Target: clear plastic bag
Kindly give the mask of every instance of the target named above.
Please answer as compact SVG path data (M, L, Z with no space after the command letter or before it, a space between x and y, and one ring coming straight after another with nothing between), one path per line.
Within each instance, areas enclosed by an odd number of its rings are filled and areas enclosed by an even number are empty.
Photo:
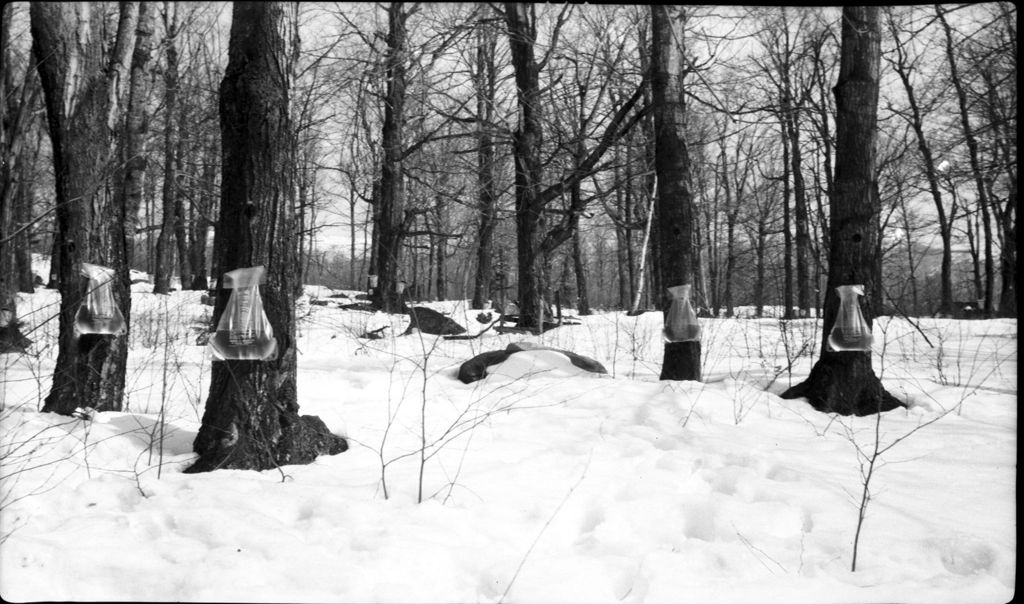
M223 287L232 290L227 304L219 320L216 331L209 344L215 360L274 360L277 355L277 344L271 324L263 309L262 300L259 290L259 284L265 281L265 268L261 266L233 270L224 274Z
M699 341L701 334L700 326L690 300L691 284L687 284L667 288L672 300L671 305L665 319L663 333L666 342L675 342Z
M86 295L76 314L75 323L78 333L84 334L119 335L125 330L125 321L123 315L114 300L111 285L115 275L115 269L87 263L79 263L79 273L88 279Z
M871 329L864 318L861 311L858 298L864 295L864 285L844 285L836 288L840 298L840 306L836 320L829 335L828 342L833 351L870 351L873 340Z

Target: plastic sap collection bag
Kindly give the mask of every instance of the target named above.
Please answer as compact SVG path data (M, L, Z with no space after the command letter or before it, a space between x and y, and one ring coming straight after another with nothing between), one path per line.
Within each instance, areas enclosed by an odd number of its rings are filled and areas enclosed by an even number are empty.
M88 263L79 263L79 273L88 279L86 295L76 314L75 324L79 334L117 335L123 332L125 328L124 317L114 300L111 285L115 275L114 269Z
M836 320L829 335L828 342L833 351L870 351L873 339L871 329L864 318L860 308L858 297L864 295L864 285L844 285L836 288L840 298L840 306Z
M672 300L671 305L665 319L663 333L664 339L668 342L700 341L701 332L697 317L690 300L691 284L687 284L667 288Z
M215 333L209 343L215 360L274 360L277 355L277 343L269 320L264 311L258 285L265 281L266 270L263 266L247 268L242 268L227 272L223 275L223 288L232 290L227 304L219 320Z

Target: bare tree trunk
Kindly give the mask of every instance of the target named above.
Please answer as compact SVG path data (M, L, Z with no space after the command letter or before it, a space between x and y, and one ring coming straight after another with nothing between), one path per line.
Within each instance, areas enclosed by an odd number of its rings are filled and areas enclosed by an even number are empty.
M736 265L735 232L740 204L739 200L743 195L743 180L738 183L735 192L732 187L732 173L739 169L737 165L730 171L727 157L725 139L727 132L723 127L720 156L722 180L725 199L726 229L726 250L725 255L723 303L725 307L725 317L732 317L734 313L733 286ZM739 151L737 151L737 164L739 160Z
M505 8L513 66L515 71L520 113L517 127L512 138L515 163L515 191L518 281L518 296L521 327L536 327L539 331L544 317L537 310L543 303L542 291L544 280L542 259L540 254L541 226L543 206L540 199L542 174L541 162L542 134L539 72L534 53L536 34L531 5L523 3L507 3Z
M986 110L989 120L997 132L995 149L996 161L1007 178L1009 184L1005 203L1000 203L994 195L989 195L1000 241L1000 271L1001 285L999 300L999 317L1017 317L1016 289L1018 276L1016 269L1016 224L1018 219L1017 196L1016 123L1016 110L1007 108L997 92L1003 85L997 82L991 70L982 69L981 74L986 86ZM1008 19L1008 28L1014 28L1013 45L1011 50L1016 54L1015 22Z
M39 161L42 138L45 134L43 121L36 122L32 120L25 126L32 130L31 143L25 142L30 148L24 150L24 161L11 162L10 169L16 169L20 174L18 181L18 191L14 204L14 225L17 231L13 244L17 277L17 290L23 293L35 293L36 278L32 266L32 254L33 236L32 219L34 195L36 184L33 180L33 172ZM29 94L29 103L25 110L35 111L40 97L40 91L35 69L29 64L27 69L25 86L31 86L32 90Z
M39 156L37 145L29 157L30 164L17 166L22 175L19 179L18 186L19 191L14 203L14 226L17 231L13 241L14 246L15 268L17 291L24 293L35 293L35 276L32 269L32 259L31 255L32 237L31 222L32 218L33 184L30 179L28 165L35 165Z
M754 237L755 269L755 278L753 286L753 299L755 307L755 316L759 318L764 317L766 274L767 226L763 217L759 217L756 227L756 233Z
M350 246L349 287L353 289L361 289L362 284L358 283L357 278L356 257L357 253L356 240L356 214L357 192L354 178L350 181L349 194Z
M121 191L126 220L125 227L127 241L126 252L126 262L130 268L134 259L134 240L139 224L139 211L142 204L148 164L148 158L145 151L149 119L146 112L147 88L155 27L156 5L151 2L140 2L136 40L131 62L131 75L127 105L123 145L124 182Z
M581 235L578 228L573 231L572 252L573 267L576 280L577 298L577 310L579 315L584 316L592 314L588 293L587 274L583 259L581 240Z
M655 139L655 164L657 176L658 204L657 208L660 231L660 249L668 261L661 266L663 287L671 287L693 283L693 236L694 218L690 185L690 162L685 136L686 114L683 79L686 72L684 38L686 15L682 7L651 6L652 30L652 87ZM666 342L660 380L701 380L700 358L701 342ZM667 315L669 302L667 294L662 292L662 306Z
M631 302L633 295L633 265L631 257L631 232L632 210L630 206L630 198L626 193L629 187L628 177L624 183L620 174L622 162L621 149L617 146L615 150L615 158L613 172L615 211L609 213L613 217L616 240L616 260L619 308L625 310L631 308Z
M55 230L50 246L51 250L50 258L49 275L46 286L47 289L58 289L60 274L60 260L61 248L60 241Z
M810 246L809 219L806 195L806 188L802 170L802 154L800 148L799 126L797 116L798 107L794 107L789 118L788 126L790 143L790 154L792 165L794 204L796 267L797 305L800 311L801 316L809 316L809 312L812 306L810 284L809 250Z
M841 285L862 284L868 293L881 286L878 253L880 203L875 172L877 129L877 113L881 38L878 6L844 6L842 18L842 59L837 83L834 89L837 109L837 146L835 186L830 206L831 215L828 289L825 298L821 355L806 380L782 393L783 398L807 397L809 403L819 411L843 414L867 415L893 409L903 405L884 389L871 368L871 351L833 352L826 342L838 315L840 301L835 289ZM875 312L870 305L864 305L864 316L870 327Z
M17 292L19 288L17 265L17 223L25 212L19 208L27 203L18 179L24 171L24 151L27 126L31 110L26 92L29 88L31 61L21 82L19 94L13 89L9 90L9 83L13 84L11 69L11 42L10 25L13 14L13 4L5 4L3 8L3 20L0 24L0 58L3 62L4 73L0 75L0 178L0 257L0 353L13 352L24 352L31 341L21 333L17 316Z
M965 231L968 239L968 249L971 259L973 282L974 287L973 298L974 302L984 299L984 291L982 283L982 277L979 244L979 230L980 226L973 213L967 212L965 216L966 227Z
M906 251L911 292L911 309L907 314L914 316L919 316L920 311L919 306L919 296L917 282L915 256L913 246L914 240L909 217L906 205L906 198L903 193L901 183L896 184L900 188L897 192L897 198L901 206L902 226L906 236Z
M162 204L162 221L156 247L154 286L153 292L159 294L168 294L171 290L170 282L174 266L172 245L176 230L177 214L177 182L176 139L178 74L177 31L177 3L172 1L164 1L164 16L166 56L167 63L164 73L165 94L164 99L164 114L166 118L164 134L164 162Z
M17 295L14 244L14 206L5 200L0 206L0 354L14 352L23 353L31 342L21 331L17 317Z
M825 65L822 55L822 49L829 38L828 30L824 30L812 46L812 50L814 58L814 79L819 97L817 106L818 116L817 129L821 146L821 158L823 162L824 190L825 198L830 200L833 187L833 167L832 163L833 149L833 141L829 126L829 119L832 114L829 110L828 97L828 85L826 81ZM819 195L817 207L820 228L821 244L824 249L829 249L827 221L822 203ZM819 285L816 280L815 287Z
M200 291L205 291L209 289L208 276L210 272L207 267L207 248L210 223L209 217L214 205L213 192L215 185L215 169L216 141L210 140L204 144L202 149L203 165L201 177L201 187L197 197L198 204L193 204L194 213L190 221L190 266L192 270L192 281L189 289Z
M638 264L639 279L637 281L637 287L630 310L633 315L638 314L641 303L642 293L649 293L649 288L645 290L645 276L656 272L647 270L648 260L648 251L651 247L651 235L653 230L654 214L657 207L655 200L654 190L652 191L647 214L644 224L644 233L641 243L640 256ZM656 178L652 183L652 189L656 189Z
M372 298L375 306L387 313L400 313L404 305L396 288L403 262L405 211L404 154L403 135L407 69L405 64L407 43L406 21L408 16L401 1L389 4L386 67L386 89L382 135L383 157L381 170L379 207L374 233L377 240L376 273L379 281Z
M184 173L183 162L185 155L184 137L179 136L175 156L175 165L176 185L174 189L174 237L176 244L176 255L178 268L180 288L184 290L188 288L192 282L188 238L188 217L186 213L185 202L186 197L180 181ZM183 116L180 123L186 123Z
M262 265L267 269L267 281L261 288L265 311L277 339L278 355L273 361L226 360L213 362L210 389L200 430L193 445L200 458L185 471L191 473L222 469L269 469L286 464L311 463L318 455L340 453L348 448L345 439L332 434L318 417L298 415L294 304L295 245L279 245L294 228L294 138L288 107L288 37L284 26L286 4L277 2L234 3L227 69L220 90L223 171L220 217L215 239L219 271ZM219 289L214 314L215 324L227 305L230 290Z
M783 234L784 238L783 259L784 266L783 301L783 319L793 319L793 249L790 202L791 195L790 174L792 168L791 157L790 140L786 132L785 118L780 114L780 128L782 132L783 152Z
M110 285L113 301L127 323L130 318L130 302L125 206L112 200L109 176L117 161L113 134L120 124L121 104L138 16L136 3L121 3L116 38L109 54L104 53L107 42L101 38L103 16L100 10L87 4L33 3L30 8L33 49L46 104L54 162L57 231L56 244L59 248L58 285L61 295L57 359L51 390L44 402L43 411L70 415L79 407L91 407L99 411L122 409L127 351L126 330L117 335L78 334L74 323L87 287L79 272L82 261L112 268L115 275Z
M985 265L983 310L986 317L993 316L995 266L992 248L992 235L989 214L990 202L984 173L981 166L979 147L974 129L970 122L968 103L965 88L959 73L959 69L955 55L952 31L945 17L945 10L939 5L935 5L936 12L945 34L945 44L946 56L950 70L950 76L956 93L962 130L968 147L971 171L974 178L978 205L982 213L981 223L984 231L984 261Z
M444 203L442 198L439 194L435 200L434 214L435 219L434 236L436 240L435 246L436 268L435 278L436 290L436 299L442 301L447 299L447 274L445 264L447 257L447 239L444 228L445 223L444 214Z
M890 60L902 82L908 101L910 112L908 119L915 133L922 158L930 192L937 212L942 248L940 275L940 303L938 311L940 315L951 316L953 311L952 274L952 226L956 212L956 203L952 205L947 215L939 184L939 176L931 148L924 133L923 115L910 79L910 68L904 47L900 42L896 24L890 12L888 22L892 39L896 41L895 48L895 58Z
M496 178L495 147L491 131L495 113L494 109L497 75L495 60L497 36L493 28L482 22L478 27L476 70L474 74L474 86L477 99L476 131L477 137L477 176L479 219L476 259L476 269L471 309L483 309L493 294L494 280L493 255L494 233L497 222L496 216L498 197Z

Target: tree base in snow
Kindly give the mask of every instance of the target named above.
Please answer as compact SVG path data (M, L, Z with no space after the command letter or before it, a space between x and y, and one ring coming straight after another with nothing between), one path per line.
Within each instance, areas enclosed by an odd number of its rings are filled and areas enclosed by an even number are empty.
M690 341L686 342L665 342L663 364L659 380L680 380L701 381L701 343L697 341Z
M292 464L309 464L322 455L334 455L345 451L349 448L345 439L330 432L325 423L317 416L304 415L288 421L281 417L281 432L275 443L262 443L251 437L240 436L236 431L215 439L210 437L208 432L197 437L194 447L200 456L184 473L198 473L221 469L266 470Z
M805 397L810 405L821 412L861 416L888 411L907 406L886 391L870 366L870 358L867 354L856 352L845 352L841 353L828 353L815 364L806 380L782 393L781 398L790 399ZM861 355L852 359L849 355Z

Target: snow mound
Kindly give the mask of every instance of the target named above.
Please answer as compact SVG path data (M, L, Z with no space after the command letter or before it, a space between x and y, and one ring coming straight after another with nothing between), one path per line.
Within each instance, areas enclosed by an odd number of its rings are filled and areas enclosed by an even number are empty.
M538 376L563 378L579 376L584 377L597 377L601 375L573 364L569 356L560 351L548 349L527 349L512 354L504 361L494 365L488 369L488 376L494 378L502 378L510 380L515 380Z

